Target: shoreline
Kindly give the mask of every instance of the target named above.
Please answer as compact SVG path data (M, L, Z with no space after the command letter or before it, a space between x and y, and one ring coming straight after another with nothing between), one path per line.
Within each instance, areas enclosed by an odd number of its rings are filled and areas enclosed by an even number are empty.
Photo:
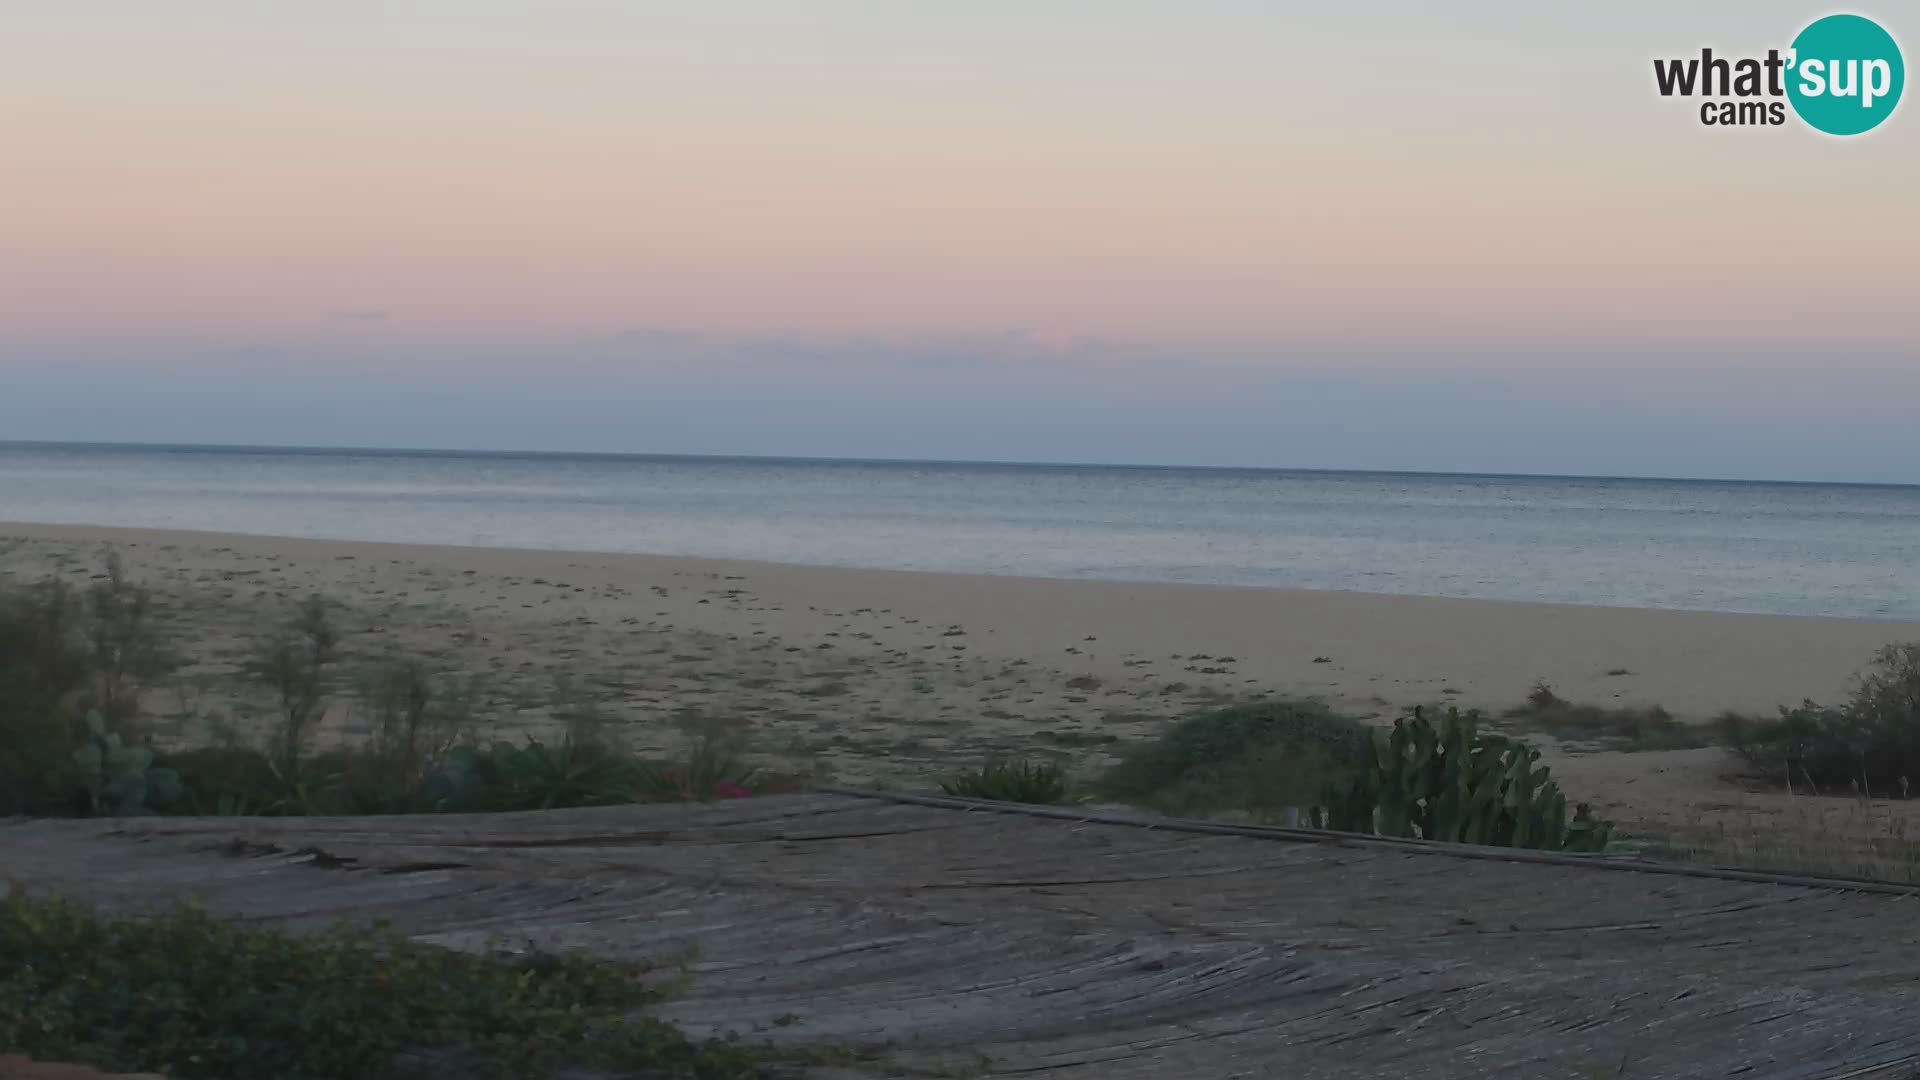
M0 538L79 539L78 533L99 533L99 543L168 541L175 544L250 541L296 544L366 546L407 552L417 557L440 553L474 553L488 555L630 560L709 568L717 571L808 572L1018 582L1043 585L1062 584L1230 593L1250 592L1317 597L1352 597L1372 601L1437 602L1563 611L1770 619L1903 626L1920 635L1920 620L1878 615L1844 615L1675 607L1649 607L1423 593L1400 593L1248 583L1187 582L1140 578L1072 577L812 563L637 551L505 546L451 542L432 544L407 541L80 523L0 520Z
M620 604L604 598L579 602L584 618L623 617L711 634L805 639L810 645L867 632L856 613L898 609L905 625L958 628L968 651L1096 677L1140 673L1207 685L1224 694L1253 682L1282 694L1317 695L1337 704L1391 707L1446 699L1492 712L1517 703L1538 679L1574 701L1663 706L1684 719L1703 720L1729 709L1764 713L1805 699L1834 700L1876 649L1895 641L1920 639L1920 622L1880 618L1621 607L1238 585L1038 577L824 566L686 556L323 539L105 526L0 522L0 537L56 547L111 546L127 551L198 551L201 562L273 560L298 565L380 558L469 577L571 572L599 588L687 579L736 582L731 603ZM355 582L317 573L312 584L352 601ZM455 583L436 591L440 601L486 610ZM549 593L520 611L578 599ZM755 611L737 599L750 593L768 602Z

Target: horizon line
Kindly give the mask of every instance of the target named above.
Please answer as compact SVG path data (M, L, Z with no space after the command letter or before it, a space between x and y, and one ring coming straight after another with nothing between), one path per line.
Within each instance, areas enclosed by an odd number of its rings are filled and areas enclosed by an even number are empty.
M1611 474L1580 474L1290 466L922 458L849 457L799 455L422 447L331 446L236 443L179 443L0 439L0 449L137 450L196 453L273 453L316 456L361 454L419 457L501 457L615 460L889 466L928 466L1095 470L1102 469L1178 472L1215 472L1357 476L1680 483L1920 490L1920 484L1885 481L1768 479Z

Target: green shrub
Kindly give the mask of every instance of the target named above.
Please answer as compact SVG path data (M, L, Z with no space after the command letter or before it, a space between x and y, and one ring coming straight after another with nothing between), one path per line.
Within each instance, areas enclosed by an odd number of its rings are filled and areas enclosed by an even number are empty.
M1068 786L1064 772L1052 763L1023 760L993 760L974 771L960 775L942 784L942 791L953 797L1057 806L1068 801Z
M795 778L764 773L748 761L740 742L697 738L681 760L650 760L576 725L557 739L456 745L416 779L396 774L393 759L376 744L311 753L292 764L261 750L239 747L193 749L164 755L157 760L179 774L185 794L178 808L198 814L264 816L495 812L672 801L701 801L804 788Z
M1361 760L1370 739L1368 727L1317 702L1285 701L1240 705L1205 712L1180 721L1162 735L1127 750L1092 786L1097 797L1178 815L1204 815L1235 811L1267 816L1289 807L1306 807L1318 802L1327 784L1342 781Z
M301 758L290 768L277 756L251 748L198 749L165 755L161 760L180 774L187 793L185 808L199 814L262 816L303 816L495 812L618 804L642 801L646 763L609 746L579 740L570 735L550 744L537 739L453 747L441 762L413 781L391 775L392 761L370 748L328 750Z
M436 802L435 809L531 810L635 802L641 779L637 762L609 745L569 733L550 744L529 736L522 745L496 741L490 748L459 747L450 753L444 770L433 777L432 792L445 792Z
M571 954L450 951L370 930L341 928L307 937L222 919L190 907L148 919L102 917L67 901L34 899L17 890L0 901L0 1047L44 1060L78 1061L113 1070L158 1072L185 1080L336 1080L343 1077L392 1077L429 1060L461 1075L504 1077L545 1076L563 1068L598 1068L648 1076L716 1080L759 1075L750 1054L739 1047L693 1042L663 1023L634 1014L661 996L644 981L645 969Z
M108 553L103 570L85 590L81 600L82 626L91 678L89 706L99 712L110 729L123 730L138 722L141 691L149 681L173 665L161 647L154 626L154 604L149 589L128 579L118 554Z
M416 659L397 659L381 665L359 679L355 705L366 715L370 734L365 750L367 781L384 788L416 785L441 762L467 731L477 725L476 713L480 696L474 681L454 679Z
M1723 739L1761 773L1820 792L1906 797L1915 784L1920 784L1920 643L1893 644L1880 651L1856 680L1854 691L1845 706L1831 707L1809 701L1796 708L1782 709L1777 719L1754 719L1726 713L1719 722Z
M242 668L272 695L275 718L264 749L232 745L155 751L128 736L137 728L144 682L165 665L148 592L127 579L117 559L83 592L56 580L0 592L0 815L121 814L161 810L218 815L320 815L517 810L741 797L770 790L802 790L803 778L764 773L748 759L745 735L736 725L706 724L693 731L686 754L672 759L643 759L614 739L590 703L575 702L562 678L555 714L566 726L558 740L460 742L482 725L476 685L402 656L347 680L333 602L311 595L250 656ZM315 750L317 731L337 697L365 724L363 742Z
M455 679L411 658L392 659L360 674L350 706L365 721L366 737L357 745L311 750L313 730L324 713L333 684L337 637L326 601L310 598L275 638L262 647L248 668L276 697L276 726L265 752L240 745L182 750L165 755L162 761L182 775L189 811L208 814L297 815L403 813L446 809L435 801L442 795L448 759L459 736L476 725L477 694L472 681ZM527 750L502 743L500 747L468 748L463 752L488 757Z
M98 580L82 592L57 579L0 591L0 815L19 813L139 812L151 803L165 802L173 787L164 773L147 776L147 752L130 741L138 723L140 687L167 665L153 631L151 597L145 589L127 580L118 559L110 555Z
M0 703L0 814L0 818L16 815L58 815L86 813L90 804L80 781L72 752L77 734L71 719L59 711L28 708L14 708Z
M249 672L268 685L276 697L279 727L272 749L274 757L287 766L297 762L327 708L339 655L339 633L332 620L333 605L320 595L310 595L275 635L263 643L247 665Z
M69 812L76 810L76 796L84 803L73 752L83 741L81 718L91 672L77 600L71 589L56 581L0 592L0 815Z
M1330 786L1315 823L1333 829L1441 841L1552 850L1601 851L1611 838L1612 824L1594 818L1583 803L1569 819L1567 801L1546 767L1536 765L1540 753L1519 742L1477 731L1478 713L1449 709L1437 727L1420 708L1395 723L1390 735L1371 739L1365 762L1347 784Z
M58 704L69 695L85 691L92 670L82 623L81 606L72 589L60 580L49 580L23 588L9 588L0 598L0 689L8 693L8 704Z
M181 812L202 815L262 815L270 812L269 806L279 800L280 786L267 754L253 748L237 746L219 746L162 752L156 759L160 764L173 769L181 779L184 795L177 807Z

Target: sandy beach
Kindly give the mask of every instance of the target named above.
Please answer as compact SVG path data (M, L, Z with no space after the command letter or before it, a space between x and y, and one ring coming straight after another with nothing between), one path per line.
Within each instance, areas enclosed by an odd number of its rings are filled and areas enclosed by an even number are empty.
M161 737L203 738L193 725L243 722L251 708L236 672L250 645L312 592L340 602L350 661L407 653L485 680L493 735L548 731L557 703L589 703L639 747L674 747L689 721L722 720L747 724L763 751L849 782L926 785L945 770L1000 752L1051 752L1084 769L1098 766L1107 748L1200 707L1267 694L1318 697L1360 716L1387 720L1411 704L1446 702L1496 711L1517 703L1538 680L1576 703L1662 705L1684 720L1705 721L1723 709L1765 713L1803 699L1836 700L1876 648L1920 637L1916 622L1622 609L1295 590L931 574L634 555L402 545L78 526L0 524L0 574L20 582L58 573L82 580L117 550L132 577L155 588L187 662L150 700ZM1714 749L1649 753L1556 753L1556 768L1575 795L1643 815L1749 797L1719 781L1725 753Z

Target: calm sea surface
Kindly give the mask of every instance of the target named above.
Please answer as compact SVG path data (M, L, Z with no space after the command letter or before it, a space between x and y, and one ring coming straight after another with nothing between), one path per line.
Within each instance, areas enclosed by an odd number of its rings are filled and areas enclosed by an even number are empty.
M0 445L0 520L176 528L345 539L716 556L831 565L1066 577L1242 584L1634 606L1920 619L1920 487L1074 466L833 462L805 460Z

